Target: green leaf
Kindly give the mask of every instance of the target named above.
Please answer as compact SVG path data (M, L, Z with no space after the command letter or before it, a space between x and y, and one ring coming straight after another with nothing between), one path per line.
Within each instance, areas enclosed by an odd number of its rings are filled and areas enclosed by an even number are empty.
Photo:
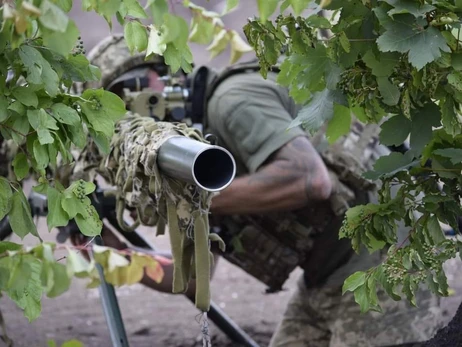
M393 145L398 146L404 143L410 133L411 129L411 121L405 117L401 115L395 115L388 120L382 124L381 128L380 137L380 142L385 145L389 146Z
M83 343L77 340L73 339L74 340L70 340L63 343L61 347L85 347Z
M377 43L380 50L384 52L393 52L408 53L408 58L410 63L419 70L427 64L436 60L441 57L441 51L450 53L450 49L445 40L438 29L430 26L426 29L417 29L415 26L415 20L410 18L405 15L399 15L400 20L382 23L387 30L377 39Z
M363 285L354 291L355 302L359 304L361 313L364 313L368 311L370 306L367 288L367 285Z
M149 26L150 30L146 52L146 58L150 57L152 54L159 55L163 55L166 49L167 49L167 45L163 42L161 33L153 26L151 25Z
M447 77L448 82L457 92L462 93L462 72L457 72L459 71L449 74Z
M346 53L349 53L351 50L351 45L349 40L345 33L343 31L338 34L338 37L340 44Z
M64 197L63 194L56 189L49 186L47 192L48 212L47 219L48 229L50 232L53 228L61 226L66 226L70 218L62 206L62 201Z
M57 95L59 88L59 78L56 72L52 68L49 62L43 58L40 52L36 49L30 46L22 45L19 50L19 54L22 61L28 72L27 81L33 84L41 85L44 84L45 86L45 90L53 97Z
M34 223L31 215L30 206L22 190L18 190L13 193L11 209L9 213L9 219L10 225L14 233L18 235L22 240L29 233L41 239L37 231L36 225Z
M231 11L238 6L239 2L239 0L226 0L226 6L225 10L223 14L229 13Z
M0 241L0 254L2 254L7 251L17 251L23 248L23 246L19 244L13 242L7 241Z
M24 314L29 321L31 322L39 317L41 312L41 307L42 285L40 275L42 266L38 259L28 256L22 256L21 259L17 264L12 272L12 276L16 276L22 279L17 285L13 282L7 292L9 296L17 305L19 307L24 310Z
M130 21L125 24L124 29L124 37L127 43L127 45L132 55L135 51L140 52L146 50L148 43L148 37L147 32L144 26L142 26L139 22L135 21Z
M87 277L92 269L92 265L82 256L83 255L76 253L73 249L68 249L68 254L66 258L66 262L67 274L69 278L74 276L80 278Z
M0 176L0 220L2 220L9 212L11 208L12 203L11 199L13 195L9 182L6 178Z
M70 288L71 281L67 274L66 265L58 263L54 263L50 263L49 265L51 269L53 278L53 285L47 293L48 298L52 298L57 297L66 292Z
M7 114L8 105L8 101L4 95L0 94L0 122L2 122L8 118L8 112Z
M123 117L126 112L125 103L115 94L101 89L97 90L88 89L83 92L82 96L87 102L78 101L81 107L93 129L102 133L108 137L112 137L114 130L114 123Z
M37 163L37 168L41 169L45 169L48 165L50 160L48 154L47 147L42 145L39 141L40 140L35 140L33 143L33 151L35 159Z
M440 101L440 105L442 114L442 123L445 131L449 134L453 136L458 135L462 133L462 120L459 120L455 107L454 100L449 94L447 97Z
M312 98L300 111L296 118L291 123L288 128L291 128L302 125L308 129L312 133L316 132L324 123L326 121L331 119L334 114L334 103L343 105L345 104L345 100L343 96L340 92L326 89L321 92L314 93Z
M21 86L14 88L12 91L13 96L20 102L24 105L27 106L37 107L38 105L38 99L36 94L34 90L30 88Z
M174 44L168 43L164 55L165 63L170 66L171 69L173 73L177 72L180 69L181 65L182 58L180 50L173 45Z
M13 160L12 165L14 169L14 172L18 180L19 181L20 181L28 175L30 168L29 163L27 157L23 152L18 152Z
M69 20L65 32L59 32L51 30L46 29L42 30L43 32L43 42L46 46L60 54L64 56L68 56L68 55L74 47L80 35L79 29L78 28L73 20Z
M420 155L425 146L429 143L432 137L433 131L433 127L441 126L441 113L440 109L436 104L432 103L428 103L423 107L413 110L412 119L412 123L410 137L410 144L412 153L417 156Z
M85 146L87 139L82 124L78 124L78 125L69 126L65 127L70 139L78 148L82 148Z
M362 271L357 271L348 277L344 282L342 289L342 295L346 293L344 292L350 291L354 292L357 288L365 284L366 280L366 273Z
M451 162L455 165L461 163L462 163L462 149L458 148L447 148L443 149L438 149L433 152L435 154L448 158L450 158Z
M453 54L452 52L451 58L452 66L455 70L462 71L462 52L454 52Z
M214 37L215 27L213 21L208 20L203 17L198 15L192 17L191 24L191 31L188 38L190 42L195 42L195 43L207 45L212 41Z
M75 215L75 220L78 226L80 231L86 236L91 237L96 236L101 234L103 224L99 217L97 212L93 205L90 205L86 207L88 217L84 217L80 214Z
M435 215L431 215L428 219L426 225L428 232L432 239L434 243L434 244L438 244L446 240L446 238L441 227L437 218Z
M326 18L317 14L313 14L306 19L305 23L309 26L316 28L325 29L330 29L332 26L329 20ZM300 3L303 1L297 0L291 0L292 2L296 2ZM304 10L304 8L302 8L300 12ZM296 12L298 11L294 9L295 13Z
M60 8L48 0L43 0L40 6L41 14L39 21L44 27L54 31L64 33L67 28L69 19L65 12Z
M378 159L374 165L374 171L369 171L363 174L366 179L376 180L380 178L389 177L400 171L407 170L412 167L418 164L420 160L413 160L412 155L408 152L404 155L398 152L392 152L387 156L383 156Z
M99 150L104 154L109 154L111 150L110 145L110 139L104 136L106 135L103 134L98 132L92 131L90 131L91 135Z
M123 0L123 4L125 7L126 11L128 15L133 17L145 19L148 18L146 13L142 6L140 5L139 1L135 0Z
M278 5L279 1L280 0L257 0L257 4L260 20L263 22L267 21L269 18L275 11Z
M416 17L425 17L425 15L435 9L435 7L431 5L427 4L422 5L418 3L412 1L392 0L381 0L393 6L393 9L389 10L388 13L391 16L398 14L404 14L409 13Z
M337 139L349 132L351 124L351 114L349 108L338 104L334 104L334 113L333 118L329 121L326 132L327 139L330 144L334 143Z
M159 26L163 23L164 15L166 13L168 13L169 9L167 0L148 0L146 7L150 7L151 11L154 25Z
M379 90L383 99L383 102L388 105L392 106L397 105L400 99L400 91L398 87L390 82L387 77L379 77L377 78L378 88Z
M79 116L76 110L62 103L56 103L52 105L51 110L53 117L63 124L74 125L78 125L81 121Z
M63 10L63 11L68 12L72 9L72 0L54 0L53 2Z

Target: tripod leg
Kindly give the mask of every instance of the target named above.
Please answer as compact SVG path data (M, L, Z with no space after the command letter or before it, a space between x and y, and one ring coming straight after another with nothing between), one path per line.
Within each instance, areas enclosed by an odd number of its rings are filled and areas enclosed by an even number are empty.
M125 331L125 327L123 321L114 287L105 281L102 267L98 263L96 266L100 277L101 283L99 289L104 313L108 327L113 347L129 347L128 339ZM95 243L99 245L103 244L100 237L95 237Z

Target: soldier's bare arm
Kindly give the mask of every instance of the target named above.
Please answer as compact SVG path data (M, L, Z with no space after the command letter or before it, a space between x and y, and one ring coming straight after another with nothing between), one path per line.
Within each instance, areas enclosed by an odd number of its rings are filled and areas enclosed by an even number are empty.
M256 173L243 176L235 179L232 184L212 200L211 213L216 214L246 214L296 209L305 206L309 201L325 200L330 196L332 187L326 167L319 155L305 136L295 138L277 151Z

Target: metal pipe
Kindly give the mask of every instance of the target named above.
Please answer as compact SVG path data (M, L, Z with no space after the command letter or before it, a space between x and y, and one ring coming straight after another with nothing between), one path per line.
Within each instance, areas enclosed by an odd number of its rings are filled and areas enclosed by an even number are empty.
M228 186L234 178L236 173L236 165L233 156L223 147L208 144L182 136L175 136L166 140L159 149L157 161L160 170L167 175L196 185L205 190L213 192L222 190Z

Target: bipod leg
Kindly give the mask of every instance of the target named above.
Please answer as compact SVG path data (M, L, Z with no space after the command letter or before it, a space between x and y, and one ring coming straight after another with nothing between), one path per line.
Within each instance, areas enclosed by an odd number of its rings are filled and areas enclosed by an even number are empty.
M104 313L109 331L113 347L129 347L128 339L126 333L125 328L119 306L116 294L113 286L105 281L103 269L100 264L95 264L98 271L101 282L99 289L101 299ZM103 245L101 237L97 236L94 242L98 245Z
M259 347L259 345L247 334L228 316L219 308L217 304L211 301L210 305L210 309L207 313L208 318L224 333L233 341L241 344L246 347ZM135 231L127 233L117 228L120 233L131 243L137 248L155 251L155 247L147 240ZM187 298L194 303L194 298Z

